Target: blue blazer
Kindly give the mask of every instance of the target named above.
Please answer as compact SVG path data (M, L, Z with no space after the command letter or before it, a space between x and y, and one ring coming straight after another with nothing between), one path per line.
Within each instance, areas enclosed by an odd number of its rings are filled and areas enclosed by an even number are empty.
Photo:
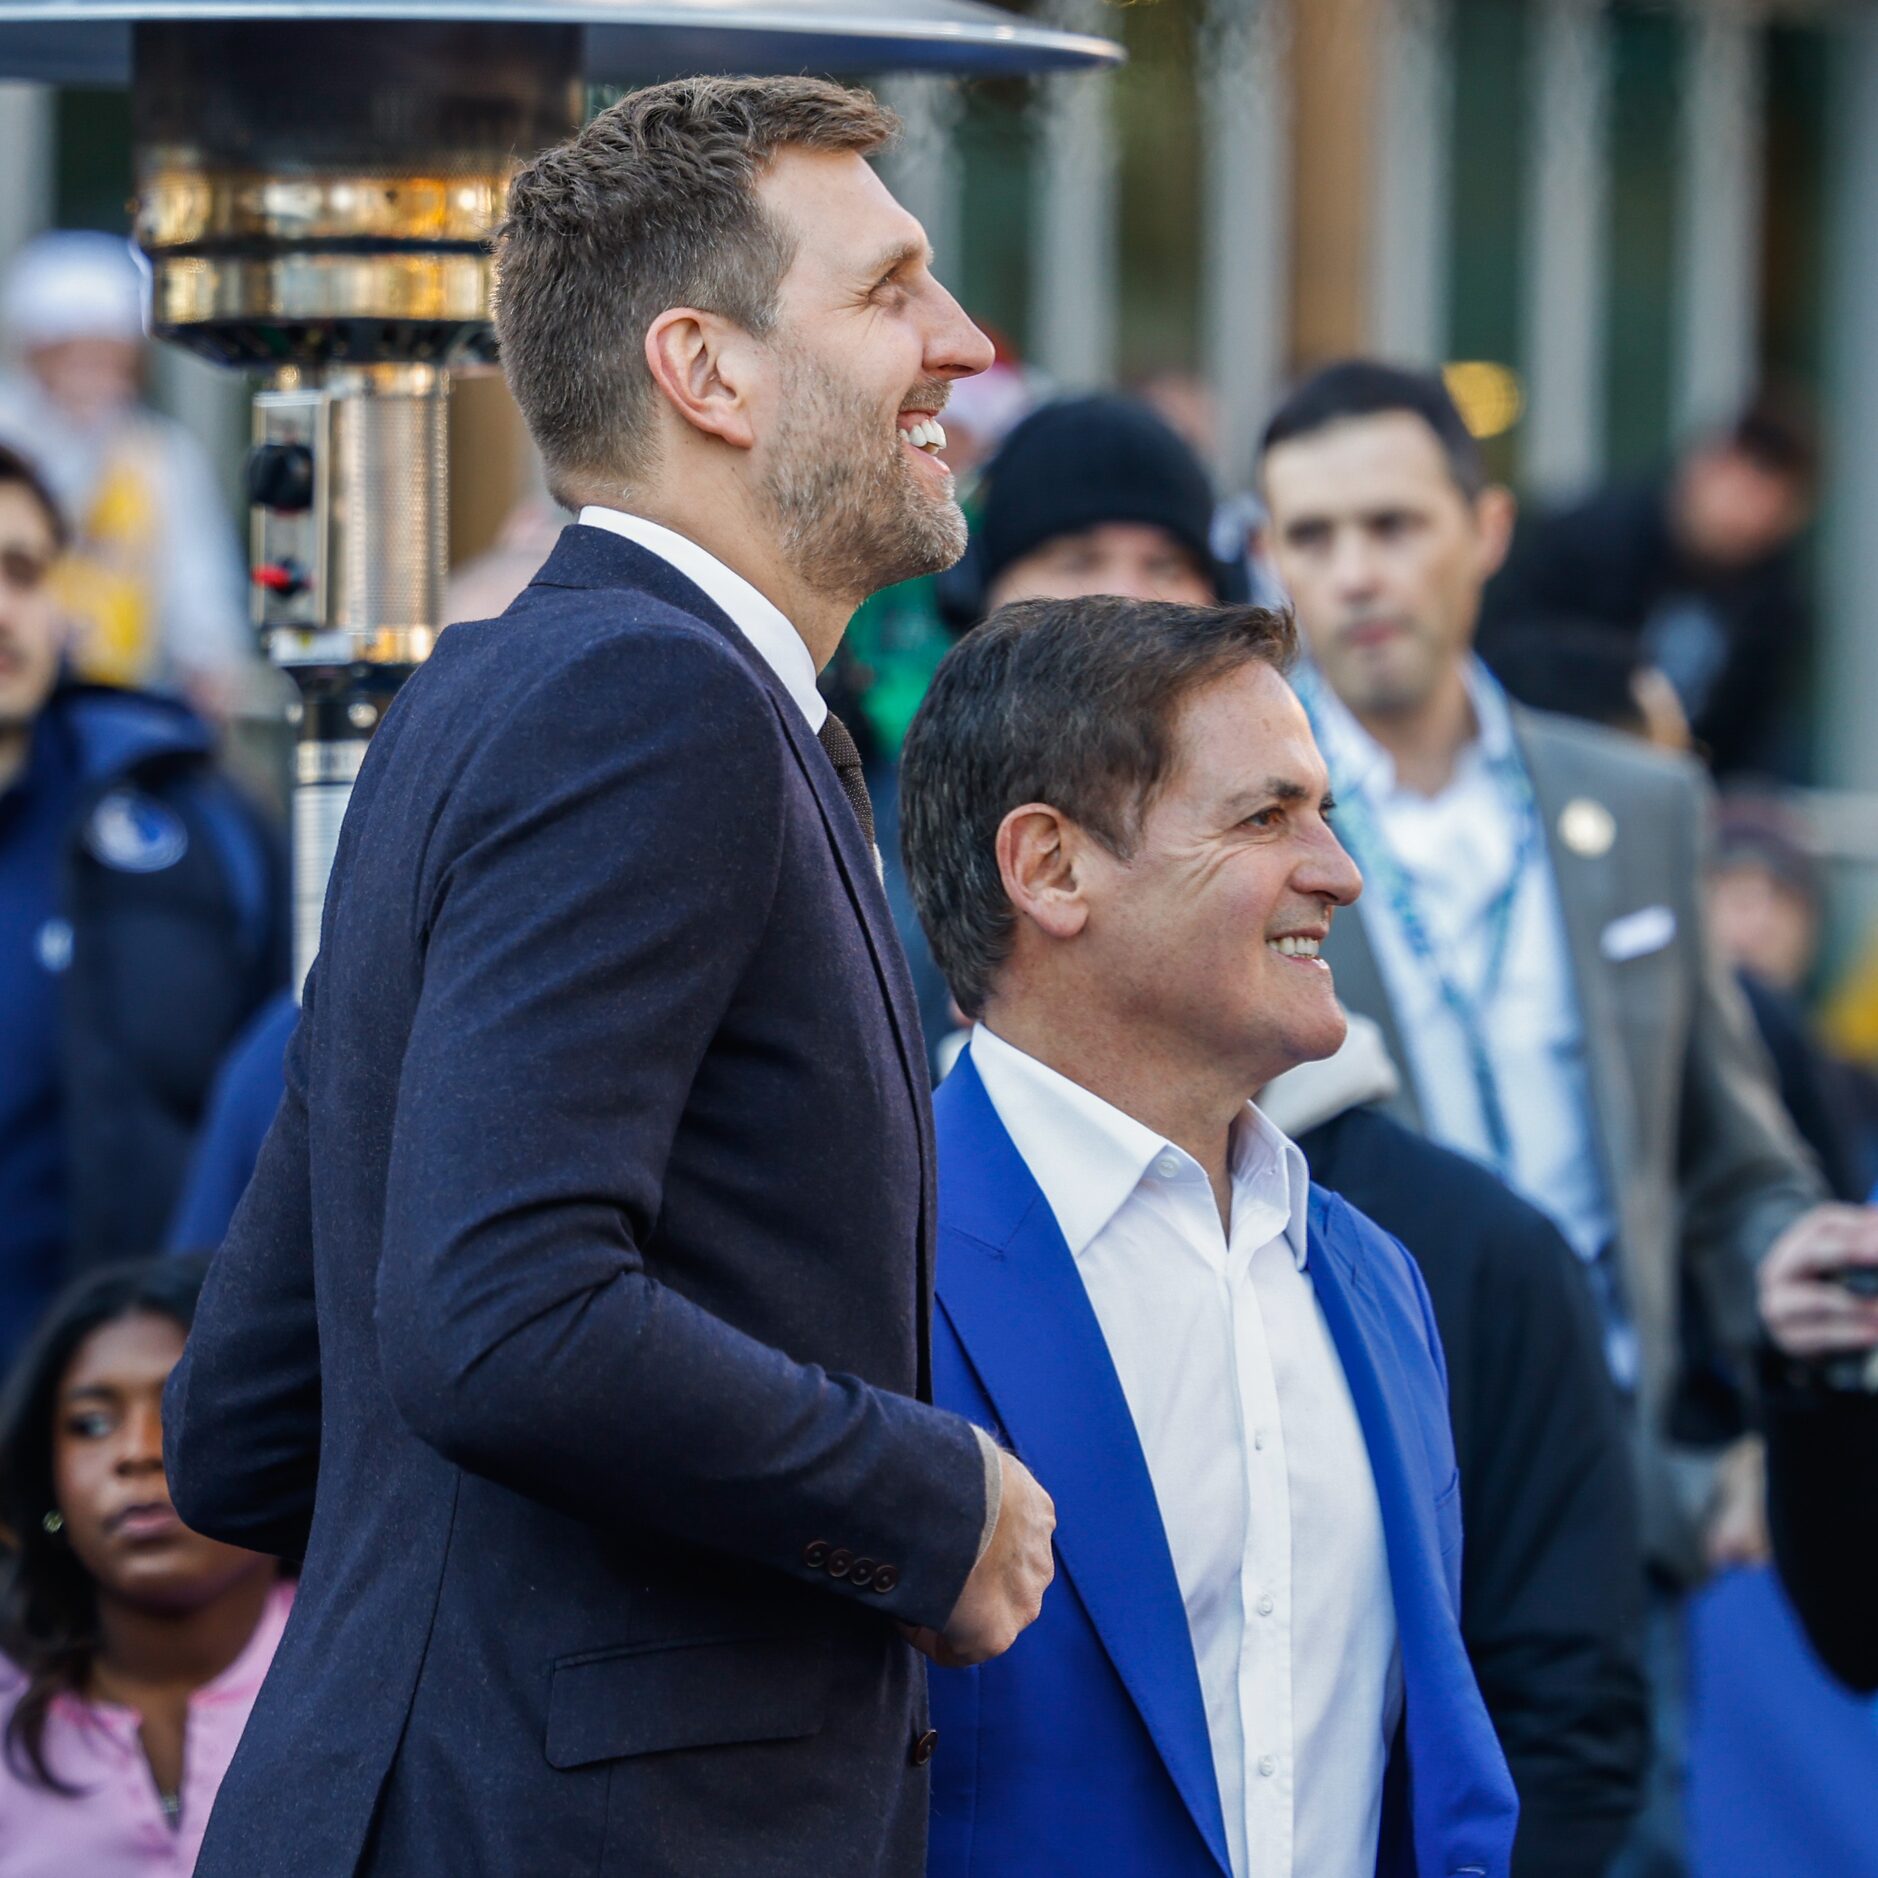
M934 1673L931 1702L941 1741L934 1763L931 1878L1087 1878L1218 1878L1230 1869L1198 1674L1175 1572L1144 1457L1099 1325L1049 1204L1003 1128L967 1052L935 1099L940 1181L935 1384L939 1401L990 1428L1026 1462L1056 1501L1059 1572L1037 1623L1004 1658L972 1671ZM1308 1266L1366 1437L1381 1507L1400 1636L1406 1707L1386 1782L1378 1871L1385 1878L1505 1878L1517 1802L1459 1635L1460 1506L1439 1342L1420 1275L1399 1245L1334 1195L1311 1189Z

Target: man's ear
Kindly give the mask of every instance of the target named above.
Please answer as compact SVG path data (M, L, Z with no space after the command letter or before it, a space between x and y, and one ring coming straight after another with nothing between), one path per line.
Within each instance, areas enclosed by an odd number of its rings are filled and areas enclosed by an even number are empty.
M1030 803L1010 811L1001 822L996 839L996 854L1003 887L1018 917L1033 924L1049 939L1066 940L1075 937L1085 926L1089 912L1077 877L1076 860L1083 833L1070 819L1048 804Z
M682 307L666 309L648 328L645 340L645 361L656 386L674 413L693 429L740 449L750 449L756 440L749 404L753 341L742 328L714 314Z
M1517 500L1512 491L1503 485L1489 484L1481 493L1474 503L1479 543L1479 576L1484 581L1492 577L1503 564L1510 548L1517 514Z

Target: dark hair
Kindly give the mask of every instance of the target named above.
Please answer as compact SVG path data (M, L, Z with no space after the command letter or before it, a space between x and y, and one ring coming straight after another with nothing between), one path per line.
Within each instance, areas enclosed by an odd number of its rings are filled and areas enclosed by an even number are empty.
M76 1280L55 1300L27 1348L16 1360L0 1400L0 1525L10 1545L0 1557L0 1651L26 1676L27 1685L4 1725L4 1753L16 1769L54 1791L72 1793L47 1767L43 1742L47 1713L56 1694L82 1688L98 1639L95 1585L64 1539L45 1530L44 1519L55 1507L52 1461L57 1397L62 1379L81 1345L97 1328L142 1313L168 1317L186 1331L192 1321L206 1272L206 1259L174 1256L134 1261L98 1269Z
M1179 707L1191 692L1255 660L1285 671L1296 655L1296 631L1290 615L1255 606L1207 607L1109 597L1013 602L963 638L943 659L906 738L900 778L902 848L914 903L938 963L962 1009L975 1017L1009 951L1015 922L995 856L996 834L1005 814L1027 802L1048 802L1125 859L1174 756L1172 736Z
M563 502L577 498L582 481L629 482L649 468L655 389L644 357L644 335L665 309L686 305L720 314L760 337L774 325L779 285L793 257L792 235L764 210L755 189L768 162L786 148L871 154L897 134L899 120L868 93L806 76L690 78L631 91L570 138L524 163L510 185L506 217L496 236L495 320L505 373L544 462L550 490Z
M1270 418L1258 446L1260 463L1277 446L1343 422L1400 412L1417 417L1429 427L1440 444L1454 482L1470 500L1479 496L1488 480L1483 454L1439 375L1354 358L1325 366L1293 389Z
M1524 621L1482 640L1481 657L1508 693L1519 703L1639 735L1646 729L1645 714L1634 687L1647 662L1633 637L1594 621L1565 618Z
M63 511L37 467L26 456L0 443L0 487L12 485L23 488L42 510L58 552L63 552L69 544L70 531Z
M1767 387L1758 393L1717 440L1722 449L1738 453L1767 473L1790 482L1809 498L1817 489L1820 475L1820 445L1816 426L1806 406L1791 392Z

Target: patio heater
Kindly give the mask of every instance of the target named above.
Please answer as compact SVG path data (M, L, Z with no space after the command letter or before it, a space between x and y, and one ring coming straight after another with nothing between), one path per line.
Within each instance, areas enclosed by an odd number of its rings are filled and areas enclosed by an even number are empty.
M1055 30L968 0L265 0L0 0L0 78L131 88L134 156L133 234L151 261L155 334L219 365L258 374L247 474L254 621L271 657L293 675L299 693L294 802L296 972L310 964L338 827L371 734L402 679L427 655L439 630L447 553L447 415L451 370L494 360L487 236L501 215L515 163L578 127L585 84L714 71L1025 73L1114 64L1122 54L1110 41Z

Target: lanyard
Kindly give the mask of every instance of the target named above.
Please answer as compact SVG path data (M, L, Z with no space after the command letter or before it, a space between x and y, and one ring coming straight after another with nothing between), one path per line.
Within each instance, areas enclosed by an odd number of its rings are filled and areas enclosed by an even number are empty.
M1490 759L1488 767L1518 825L1514 858L1506 881L1484 912L1488 956L1478 987L1470 991L1458 981L1429 930L1413 876L1397 860L1377 825L1373 810L1361 787L1340 788L1336 823L1338 835L1369 884L1382 892L1397 926L1420 968L1429 974L1464 1043L1496 1171L1505 1179L1512 1173L1512 1138L1487 1042L1488 1020L1503 983L1514 913L1527 876L1543 845L1542 818L1523 765L1510 753ZM1317 730L1318 716L1314 676L1296 673L1297 691Z

